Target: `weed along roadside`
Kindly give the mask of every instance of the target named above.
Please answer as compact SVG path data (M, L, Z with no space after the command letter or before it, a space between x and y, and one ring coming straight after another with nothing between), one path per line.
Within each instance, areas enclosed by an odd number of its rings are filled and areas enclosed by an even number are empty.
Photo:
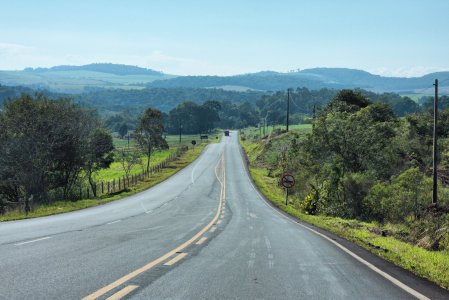
M202 152L209 143L202 143L194 147L180 146L177 150L167 154L164 159L158 160L150 166L150 172L143 171L139 173L131 174L127 177L123 175L119 177L95 183L96 189L97 197L93 196L92 188L87 185L79 190L79 197L73 201L58 201L47 205L43 204L35 207L30 213L26 214L20 209L7 212L0 216L0 221L7 221L46 216L61 213L73 211L98 205L107 203L145 190L163 181L176 173L194 161Z
M300 220L324 229L359 245L377 255L419 276L427 279L449 290L449 248L438 251L423 248L419 243L412 243L410 237L398 238L405 233L405 227L398 224L370 222L366 222L354 219L348 219L322 214L307 214L303 207L308 198L302 198L297 193L289 197L288 206L285 202L285 191L279 184L279 174L283 173L283 164L276 158L282 154L280 150L294 139L301 140L310 132L310 128L300 128L287 133L279 130L261 139L258 135L258 129L243 129L239 136L240 143L246 155L249 172L252 179L259 190L273 205L292 216ZM304 187L301 182L297 182L296 190Z

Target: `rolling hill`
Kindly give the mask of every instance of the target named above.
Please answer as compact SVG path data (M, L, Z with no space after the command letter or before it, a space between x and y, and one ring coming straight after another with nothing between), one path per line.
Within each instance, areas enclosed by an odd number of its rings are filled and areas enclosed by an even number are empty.
M57 66L50 68L27 68L21 71L0 71L0 84L11 86L24 86L36 89L46 89L54 92L69 93L81 93L92 89L101 88L140 89L146 84L155 80L165 79L175 77L157 71L133 66L105 63L99 63L80 66Z
M420 93L424 90L429 93L435 78L439 79L441 83L441 92L449 93L449 72L444 72L432 73L421 77L411 78L389 77L384 77L359 70L342 68L314 68L295 72L283 73L268 71L242 75L230 76L180 76L175 78L162 80L156 80L146 85L149 87L157 87L172 88L176 87L205 88L228 86L237 86L252 89L270 91L283 90L288 88L305 87L310 89L331 88L339 89L346 88L359 88L377 92Z
M440 81L440 93L449 93L449 72L432 73L421 77L410 78L392 77L385 77L369 73L365 71L345 68L316 68L284 73L269 71L230 76L183 76L169 75L149 69L126 65L106 63L97 63L80 66L57 66L50 68L27 68L21 71L0 71L0 84L11 86L23 86L38 89L45 89L53 92L68 93L82 93L98 89L125 89L123 90L150 88L217 88L227 90L244 91L248 90L259 91L271 91L284 90L288 88L306 87L313 90L324 88L342 89L347 88L359 88L376 92L394 92L404 94L431 94L433 81L437 77Z

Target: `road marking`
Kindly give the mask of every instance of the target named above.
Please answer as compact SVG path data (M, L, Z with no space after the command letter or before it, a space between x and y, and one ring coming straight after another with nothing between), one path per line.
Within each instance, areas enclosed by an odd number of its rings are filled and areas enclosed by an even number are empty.
M184 252L182 253L180 253L175 257L169 261L163 264L166 266L170 266L176 263L186 256L187 256L188 253Z
M115 224L116 223L121 222L121 220L117 220L107 223L107 225Z
M389 281L405 291L418 299L423 300L431 300L429 298L410 287L400 281L387 273L381 270L372 264L365 260L342 245L336 241L319 232L300 223L296 222L284 215L276 209L267 203L263 196L260 193L254 185L249 176L247 171L247 179L259 198L260 198L265 205L269 207L281 216L294 224L298 225L322 237L335 245L343 251L351 256L358 261L366 266L373 271L377 273ZM242 164L245 169L243 158L242 160Z
M267 249L271 249L271 244L269 239L267 239L269 238L265 236L265 241Z
M215 223L218 225L222 223L222 220L220 220Z
M134 285L128 285L128 286L119 291L106 299L109 300L118 300L123 298L130 293L139 287L140 286Z
M193 184L195 180L194 179L194 175L197 165L204 159L204 155L194 166L191 173L191 183Z
M83 300L91 300L96 299L117 287L134 278L146 271L152 268L162 262L166 260L175 254L180 252L195 241L213 226L219 217L221 208L222 208L223 199L225 199L226 191L225 178L226 180L224 165L224 152L222 152L221 158L216 167L215 168L215 173L217 178L221 184L221 189L219 203L216 213L213 219L201 230L190 239L179 246L173 249L155 260L152 261L140 268L124 276L102 288L83 298ZM220 163L223 165L223 181L219 179L219 177L217 174L217 168Z
M200 245L204 243L205 240L206 242L207 238L206 237L202 237L201 239L196 242L196 245Z
M144 213L148 214L152 213L152 210L149 210Z
M13 244L16 246L18 246L22 245L36 242L49 239L52 237L42 237L44 238L40 238L28 241L17 243Z
M214 227L211 228L210 232L213 233L216 229L215 225Z

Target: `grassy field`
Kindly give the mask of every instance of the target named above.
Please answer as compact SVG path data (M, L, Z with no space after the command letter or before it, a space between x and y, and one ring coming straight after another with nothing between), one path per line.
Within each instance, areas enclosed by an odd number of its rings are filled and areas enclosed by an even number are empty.
M240 142L248 156L250 163L250 173L255 183L264 196L269 200L277 207L297 218L306 222L325 229L358 244L372 252L395 264L420 276L428 279L447 289L449 286L449 253L446 251L429 251L414 245L412 245L389 236L385 237L380 234L382 231L378 224L372 223L367 223L356 220L350 220L320 215L308 215L302 212L300 208L294 202L288 206L285 205L285 191L278 187L277 178L269 177L267 168L255 167L257 158L260 153L262 148L261 144L257 141L248 139ZM310 130L307 128L298 129L298 131ZM252 132L245 128L244 132Z
M418 102L421 97L428 96L434 96L430 94L401 94L402 97L408 97L410 98L417 103L418 103Z
M263 136L263 129L255 127L251 127L240 130L247 136L249 136L253 137L257 136L258 137L262 134ZM289 130L299 131L303 132L307 132L311 131L313 125L309 124L296 124L294 125L289 125ZM283 125L273 125L275 126L270 125L269 127L268 125L266 130L265 135L267 135L271 133L275 130L285 130L287 126Z
M194 140L198 143L194 147L204 147L205 144L212 142L219 142L222 132L217 130L209 136L209 140L205 140L201 141L199 135L182 135L181 139L181 143L179 143L179 135L167 135L166 140L169 146L169 150L162 150L154 152L151 156L150 161L150 166L155 166L176 152L180 145L187 146L192 149L192 140ZM104 169L98 172L94 177L96 181L107 181L123 177L125 173L120 162L114 162L108 169ZM147 156L142 153L141 160L141 164L135 165L132 169L130 173L132 175L138 174L143 172L147 165ZM128 140L126 139L114 138L113 142L116 149L124 148L128 148ZM135 139L130 139L129 144L130 148L136 148L137 145Z
M77 210L110 202L131 195L149 188L163 181L191 163L197 158L208 143L204 142L194 147L190 147L188 151L182 154L180 158L170 163L168 168L163 168L161 172L155 173L143 181L138 182L137 184L122 192L121 193L105 195L95 199L85 199L74 201L62 201L54 202L50 204L37 207L30 213L27 215L21 212L13 211L0 216L0 221L6 221L30 218L45 216ZM112 178L121 172L111 165L111 168L107 170L103 170L96 176L102 176L103 180L107 178L114 179ZM168 156L168 153L175 151L175 148L169 150L163 151L155 155L156 159L152 160L152 164L156 164L156 161L163 159ZM141 171L139 166L136 172Z

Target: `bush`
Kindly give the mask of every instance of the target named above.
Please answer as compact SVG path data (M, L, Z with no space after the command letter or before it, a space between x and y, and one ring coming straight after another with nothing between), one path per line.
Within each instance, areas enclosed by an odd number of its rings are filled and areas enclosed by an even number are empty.
M426 178L418 168L414 167L403 172L399 176L392 180L391 184L383 183L378 183L371 188L366 198L365 206L368 213L368 218L374 219L381 222L385 221L398 222L403 222L409 217L413 217L415 220L420 218L425 207L430 204L432 187L432 183L430 178Z

